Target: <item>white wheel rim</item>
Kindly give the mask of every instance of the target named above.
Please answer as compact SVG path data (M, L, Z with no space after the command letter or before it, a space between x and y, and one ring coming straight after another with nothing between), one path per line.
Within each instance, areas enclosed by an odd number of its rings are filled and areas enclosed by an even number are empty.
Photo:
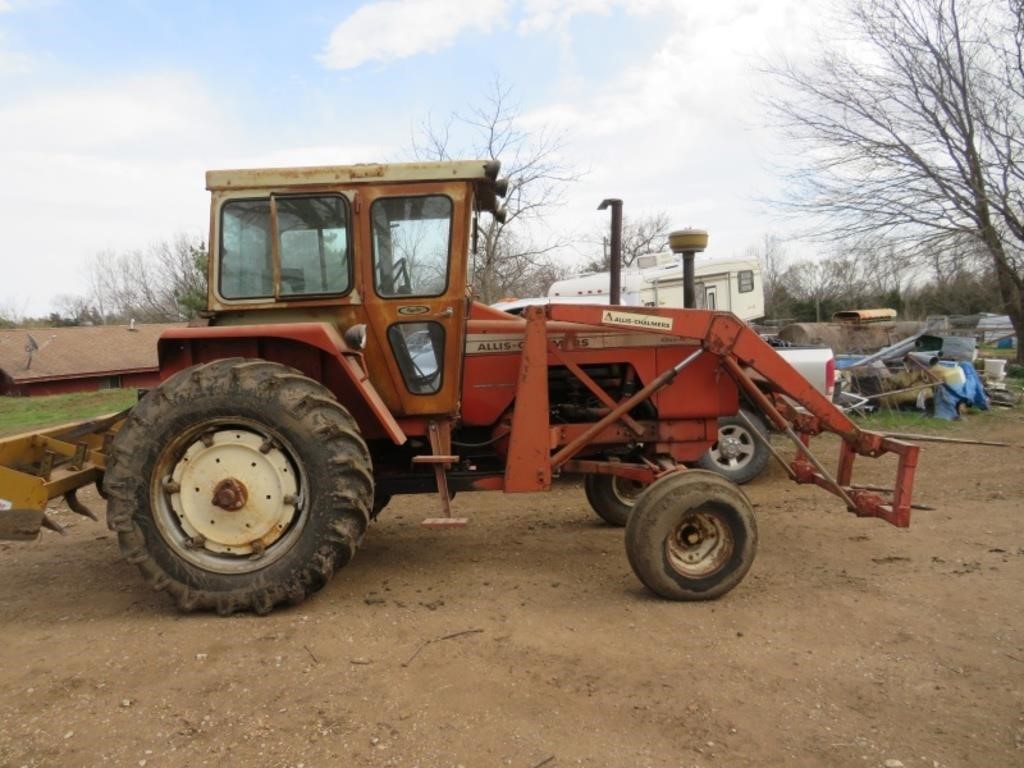
M164 451L164 470L156 479L154 517L161 534L179 556L207 570L225 573L251 572L265 567L282 555L293 543L304 521L302 489L304 481L287 448L277 439L248 425L228 424L197 432L176 441ZM217 497L227 487L229 495Z
M192 444L178 463L172 476L180 491L170 494L170 502L184 531L192 537L202 536L206 550L223 553L251 554L274 543L289 525L295 513L296 487L294 470L282 452L274 448L265 453L259 450L265 438L245 430L220 430L206 437L209 444L199 439ZM226 478L233 478L247 490L247 500L236 511L222 508L213 503L215 488Z

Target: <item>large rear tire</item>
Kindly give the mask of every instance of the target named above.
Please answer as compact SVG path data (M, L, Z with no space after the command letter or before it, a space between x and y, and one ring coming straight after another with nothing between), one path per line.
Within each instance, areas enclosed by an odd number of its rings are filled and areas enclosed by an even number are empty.
M755 555L758 535L752 507L744 492L736 485L714 473L700 470L685 470L667 475L653 482L636 501L625 532L626 553L633 570L644 585L657 595L674 600L690 601L714 599L724 594L741 582L751 566Z
M248 610L265 614L281 603L297 603L324 585L352 557L366 529L375 497L370 456L353 419L324 386L282 365L238 358L199 365L179 373L148 393L133 410L114 440L103 485L109 496L108 525L117 532L122 553L128 561L137 565L154 589L169 591L182 611L213 609L222 614Z

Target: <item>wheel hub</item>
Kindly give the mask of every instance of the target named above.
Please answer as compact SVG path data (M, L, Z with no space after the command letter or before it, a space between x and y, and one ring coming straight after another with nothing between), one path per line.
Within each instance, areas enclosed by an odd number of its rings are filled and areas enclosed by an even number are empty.
M731 469L736 469L745 465L754 457L754 438L747 430L734 424L720 427L717 440L710 451L713 460L718 464Z
M232 477L219 481L213 492L212 504L228 511L233 511L243 508L248 498L248 492L244 484Z
M684 518L666 540L665 545L667 558L672 568L682 575L690 578L707 576L715 572L727 562L733 551L733 541L717 516L706 512L695 512Z
M730 459L738 457L742 451L742 444L736 437L730 436L726 436L719 439L720 448L719 448L721 455L725 458Z
M295 469L284 453L268 443L265 437L245 429L219 429L196 439L181 456L164 486L178 524L193 547L224 555L244 555L259 556L285 533L298 513L297 482Z

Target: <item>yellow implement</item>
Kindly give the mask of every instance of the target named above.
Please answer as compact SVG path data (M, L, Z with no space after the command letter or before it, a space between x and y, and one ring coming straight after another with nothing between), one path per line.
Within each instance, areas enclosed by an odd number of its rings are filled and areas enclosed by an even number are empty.
M49 501L62 496L72 511L97 520L97 516L76 498L76 491L83 486L100 481L106 466L106 454L111 440L123 421L127 410L82 422L69 423L39 431L0 438L0 488L4 489L0 502L0 540L33 540L44 526L61 533L64 529L45 511Z

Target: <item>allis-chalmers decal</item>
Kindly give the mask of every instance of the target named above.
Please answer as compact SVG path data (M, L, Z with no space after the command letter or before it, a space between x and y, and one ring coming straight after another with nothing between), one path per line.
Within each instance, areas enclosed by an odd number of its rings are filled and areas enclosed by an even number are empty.
M671 318L650 315L609 310L604 310L602 316L602 322L619 325L656 330L672 331L673 322Z
M419 315L428 313L430 311L430 307L422 305L405 305L398 308L398 313L402 315Z
M558 349L574 348L605 349L627 347L642 347L680 344L679 339L669 336L633 333L607 333L603 334L573 335L571 341L567 341L567 336L562 334L553 334L547 338ZM523 334L505 334L469 333L466 338L465 351L467 355L520 353L526 344Z

